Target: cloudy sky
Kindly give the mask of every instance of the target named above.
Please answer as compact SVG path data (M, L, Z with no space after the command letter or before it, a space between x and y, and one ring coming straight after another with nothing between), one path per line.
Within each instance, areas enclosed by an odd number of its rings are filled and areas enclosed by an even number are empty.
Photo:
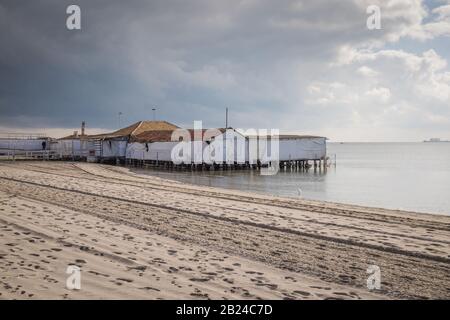
M192 128L193 120L202 120L206 127L224 127L225 106L230 108L230 124L237 128L278 128L283 131L319 134L338 141L413 141L433 137L450 138L450 0L423 1L419 0L317 0L311 1L235 0L224 1L204 0L132 0L128 1L116 0L0 0L0 131L31 131L58 134L71 132L84 119L92 131L118 128L121 111L121 125L152 118L152 107L157 106L156 118ZM66 30L66 7L75 3L81 7L81 30ZM366 8L373 3L381 8L381 30L368 30Z

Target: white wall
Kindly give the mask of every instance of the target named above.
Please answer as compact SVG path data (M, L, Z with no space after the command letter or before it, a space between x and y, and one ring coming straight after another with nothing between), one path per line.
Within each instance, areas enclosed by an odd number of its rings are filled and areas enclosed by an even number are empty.
M0 149L18 150L29 151L39 151L43 150L42 146L42 142L46 141L47 144L46 149L50 148L49 144L50 144L48 140L44 139L0 139Z
M214 154L213 160L217 163L228 163L232 164L236 162L241 164L248 161L248 144L245 137L233 130L230 130L226 133L224 133L215 137L213 141L209 143L204 143L203 153L204 155L209 154ZM214 149L217 153L215 155Z
M259 143L255 155L263 164L273 160L273 155L281 161L309 159L320 159L326 156L326 145L325 138L299 138L295 139L283 139L279 140L279 152L277 157L276 152L272 153L270 140L268 143ZM205 160L203 157L207 151L211 153L213 148L217 148L214 143L223 142L221 158L223 162L230 158L232 162L243 163L249 161L249 144L248 140L244 140L245 142L239 146L236 142L233 149L227 148L227 137L223 134L216 137L212 143L200 142L201 148L194 148L194 142L187 142L185 145L186 150L190 150L190 155L181 162L191 163L199 159ZM127 145L126 150L126 155L127 159L147 160L172 161L171 152L182 149L178 142L158 142L148 143L148 151L146 150L145 143L134 142ZM228 137L230 142L236 141L238 133L235 132ZM240 152L241 156L238 156L238 148L241 148ZM267 153L266 149L270 150Z
M147 151L145 143L133 142L135 143L129 143L126 148L126 158L129 159L148 160L171 161L171 152L173 147L179 143L177 142L160 142L148 143L148 151Z
M102 143L102 157L125 157L126 153L127 143L127 141L113 140L103 140Z
M246 149L246 145L245 138L234 131L230 131L228 137L224 134L217 136L214 140L214 142L208 143L201 141L193 141L185 143L184 148L188 153L188 157L179 160L184 163L200 163L205 160L204 156L206 152L214 155L213 149L221 146L213 144L221 141L223 142L221 153L220 150L215 158L226 162L227 157L233 162L243 163L248 160L248 152ZM146 151L145 143L133 142L135 143L129 143L126 150L126 156L128 159L149 160L172 161L172 152L181 151L183 148L180 142L158 142L148 143L148 151ZM227 144L227 138L229 142L237 141L236 140L239 136L242 140L242 144L240 146L240 156L238 156L238 145L234 143L234 153L230 151L227 156ZM219 160L215 161L219 164Z
M224 148L224 162L234 163L234 162L242 164L248 161L248 143L246 142L246 138L233 130L234 131L229 131L225 134L218 137L219 139L223 137L224 144L223 148Z
M298 138L296 139L280 139L279 144L279 153L280 161L294 160L311 159L320 159L326 156L326 138Z
M84 140L76 139L69 140L60 140L51 142L50 149L60 155L65 156L89 156L89 151L95 149L93 141Z

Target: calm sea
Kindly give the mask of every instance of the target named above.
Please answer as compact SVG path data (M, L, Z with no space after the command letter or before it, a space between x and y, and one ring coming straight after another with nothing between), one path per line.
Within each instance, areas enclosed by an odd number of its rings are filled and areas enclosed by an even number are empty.
M328 155L333 159L336 154L336 166L332 166L325 172L311 169L307 172L299 172L283 171L274 176L262 176L256 171L174 172L147 170L138 171L161 177L195 184L251 191L265 194L299 197L299 188L303 198L378 207L444 214L450 214L450 143L443 142L435 143L328 143L327 148Z

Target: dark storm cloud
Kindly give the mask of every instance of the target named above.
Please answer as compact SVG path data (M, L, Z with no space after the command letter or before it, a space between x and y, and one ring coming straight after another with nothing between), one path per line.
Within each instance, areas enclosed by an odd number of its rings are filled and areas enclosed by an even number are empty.
M231 108L232 124L236 126L279 127L289 129L318 127L324 116L323 110L308 107L303 98L307 93L307 87L315 80L329 78L329 66L342 46L358 46L369 43L382 43L387 38L397 36L405 25L415 23L415 15L386 17L383 30L373 33L365 29L367 1L256 1L252 0L232 1L128 1L110 0L88 1L0 1L0 125L74 127L82 120L87 120L91 127L116 127L118 112L122 112L127 122L152 118L151 108L156 105L158 117L183 125L190 125L194 119L200 119L210 126L223 126L223 111L226 106ZM82 30L70 31L66 29L66 7L71 4L80 5L82 13ZM328 110L327 117L334 119L340 110Z

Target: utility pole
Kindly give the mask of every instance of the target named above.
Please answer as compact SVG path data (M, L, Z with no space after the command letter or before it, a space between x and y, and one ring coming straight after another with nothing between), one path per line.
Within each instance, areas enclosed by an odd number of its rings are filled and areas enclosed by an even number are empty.
M122 112L118 112L118 116L119 128L121 127L121 120Z
M152 108L153 114L153 121L156 121L156 107L154 107Z
M225 129L229 128L228 127L228 107L226 107L226 122Z

